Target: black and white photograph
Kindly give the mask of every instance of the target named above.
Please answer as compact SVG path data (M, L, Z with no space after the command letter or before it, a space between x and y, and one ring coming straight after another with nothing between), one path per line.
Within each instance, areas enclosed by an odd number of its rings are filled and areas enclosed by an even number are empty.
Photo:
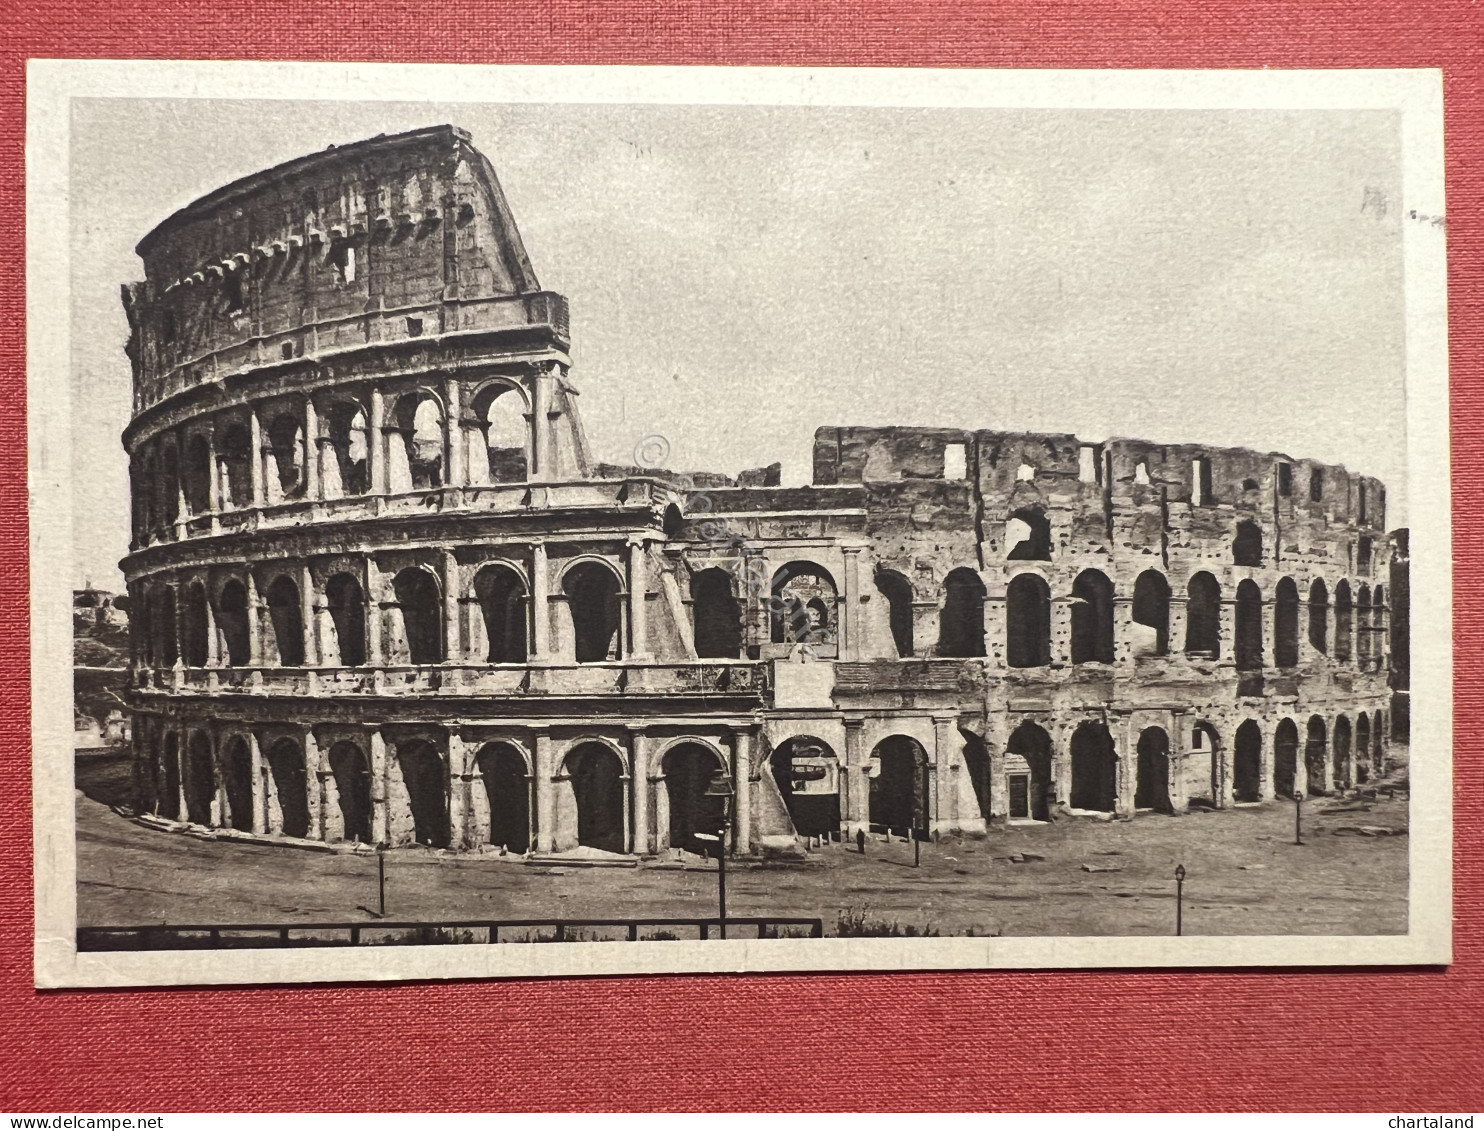
M72 63L34 64L30 143L31 343L38 984L111 985L724 970L1439 963L1450 954L1450 533L1440 92L1435 72L1093 73Z

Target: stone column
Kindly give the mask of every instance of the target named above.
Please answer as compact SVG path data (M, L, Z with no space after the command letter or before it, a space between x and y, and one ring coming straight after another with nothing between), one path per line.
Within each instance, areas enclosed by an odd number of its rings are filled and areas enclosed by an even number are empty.
M1115 595L1113 605L1114 661L1118 665L1128 665L1134 662L1132 637L1135 622L1133 616L1133 602L1131 596Z
M206 432L208 485L208 509L211 515L211 533L218 533L220 528L221 495L220 472L215 450L215 429Z
M312 398L306 396L304 404L304 456L305 478L305 499L311 501L319 501L322 497L322 480L320 464L320 451L318 417Z
M216 734L209 729L202 732L205 736L209 749L213 789L209 812L209 824L213 827L230 827L230 808L225 786L225 778L220 764L221 750Z
M840 659L854 659L861 650L860 613L861 585L859 575L859 565L862 546L843 546L842 550L844 561L842 586L843 609L837 610L837 654Z
M467 469L464 451L462 384L455 377L445 378L444 387L446 407L445 420L445 441L448 468L447 485L456 488L464 486L467 480Z
M248 730L247 737L250 759L250 777L252 789L251 812L251 827L254 834L263 835L268 831L267 815L268 807L268 776L269 770L262 755L260 742L256 731Z
M300 593L304 656L304 667L316 667L319 662L319 653L316 629L315 594L312 572L307 562L300 566Z
M369 737L370 757L371 831L373 843L386 844L389 835L388 790L388 759L385 739L380 729L372 729Z
M385 663L382 641L382 619L380 606L382 590L381 574L375 558L367 555L365 562L366 581L364 595L366 623L366 664L377 669Z
M459 734L450 730L447 739L447 763L449 790L448 799L448 815L451 846L456 849L466 849L472 847L469 840L470 790L470 778L468 773L466 744Z
M1131 715L1124 714L1120 720L1114 720L1107 730L1114 741L1117 771L1116 778L1115 815L1122 817L1132 817L1135 811L1136 777L1136 742ZM1064 795L1059 792L1058 797L1065 796L1070 800L1070 793Z
M633 851L640 855L652 854L654 850L653 828L650 807L650 790L649 771L651 740L642 727L630 727L631 769L633 828Z
M1167 778L1166 789L1172 810L1177 813L1185 813L1189 807L1186 785L1186 760L1190 753L1191 743L1186 736L1190 723L1181 711L1171 711L1167 730L1170 740L1170 749L1166 767ZM1217 797L1220 783L1212 780L1213 798Z
M552 462L549 410L554 373L543 367L537 370L532 379L532 447L534 467L530 471L528 479L533 482L549 482L554 478Z
M318 742L312 727L306 727L303 736L303 754L306 788L308 792L308 827L306 835L308 839L324 840L326 799L323 781L321 775L321 754Z
M263 663L260 616L261 612L254 571L250 566L245 572L247 634L249 651L249 667L261 667Z
M752 761L753 735L749 728L733 728L732 735L734 786L733 837L733 854L743 856L751 854L752 791Z
M958 825L958 817L956 791L952 788L957 782L957 776L951 771L955 761L952 756L952 728L955 720L953 716L933 716L934 741L931 762L935 769L933 784L932 807L927 826L930 831L949 832Z
M545 544L535 543L531 551L531 575L532 659L537 663L550 662L550 623L547 554Z
M627 567L627 578L630 638L627 659L642 660L649 658L647 627L646 597L648 582L645 558L645 544L641 541L632 541L628 544Z
M443 591L443 611L445 646L445 661L450 662L460 662L464 656L460 619L460 605L459 600L460 576L457 562L453 550L445 549L441 556L441 576Z
M209 590L203 582L203 590L207 592L207 598L205 602L205 609L207 648L207 666L211 668L217 668L221 666L221 640L218 633L214 608L209 596Z
M372 389L369 400L369 414L366 428L369 493L373 495L385 495L387 491L386 440L383 431L385 408L384 394L378 389Z
M1052 664L1063 663L1070 664L1072 656L1072 605L1068 599L1058 597L1053 587L1050 608L1050 626L1049 659Z
M265 490L263 460L263 437L261 421L257 408L253 406L249 411L250 445L251 504L255 509L264 506L266 495Z
M842 815L846 835L853 839L858 831L869 831L869 779L867 772L869 758L862 741L863 719L845 719L843 723L845 736L845 776Z
M554 828L556 816L555 794L553 776L555 771L551 736L548 731L538 730L535 736L536 800L537 821L536 838L536 851L541 854L550 854L554 848Z

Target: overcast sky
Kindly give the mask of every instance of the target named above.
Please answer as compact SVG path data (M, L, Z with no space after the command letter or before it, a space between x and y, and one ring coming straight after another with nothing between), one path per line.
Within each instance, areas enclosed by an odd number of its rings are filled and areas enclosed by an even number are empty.
M673 442L672 466L729 472L782 460L785 482L807 482L816 426L891 423L1060 432L1245 446L1334 462L1387 481L1391 526L1406 522L1399 117L1384 111L1051 111L92 100L74 103L71 178L76 581L120 587L116 561L128 550L127 465L118 438L131 406L119 283L143 277L133 245L170 212L232 179L333 144L445 122L463 126L495 165L541 285L569 296L580 408L596 458L626 463L639 436L660 431Z

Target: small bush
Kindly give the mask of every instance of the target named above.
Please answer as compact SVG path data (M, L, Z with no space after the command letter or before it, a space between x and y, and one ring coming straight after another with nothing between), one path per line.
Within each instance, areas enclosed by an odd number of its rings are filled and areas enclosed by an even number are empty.
M849 907L839 910L835 933L839 937L939 938L939 929L930 922L920 926L910 923L903 925L897 920L871 919L869 904L858 907Z

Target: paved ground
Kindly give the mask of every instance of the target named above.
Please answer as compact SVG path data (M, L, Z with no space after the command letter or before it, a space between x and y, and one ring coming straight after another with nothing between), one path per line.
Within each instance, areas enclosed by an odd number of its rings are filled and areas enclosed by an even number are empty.
M729 914L821 916L832 934L841 911L945 934L999 932L1006 935L1135 935L1173 932L1175 865L1186 866L1184 921L1189 934L1365 934L1406 932L1407 837L1350 835L1339 830L1362 825L1405 829L1407 793L1386 799L1384 786L1377 800L1305 802L1305 845L1293 845L1293 805L1288 802L1177 817L1142 815L1128 823L1066 818L1050 826L996 829L987 839L922 846L922 867L913 869L911 843L869 841L863 857L851 846L828 846L804 866L728 869ZM376 906L375 857L318 853L288 847L207 841L138 826L89 797L78 795L79 924L88 925L370 920L360 906ZM387 854L388 917L424 921L488 918L606 918L707 916L716 913L714 864L691 856L687 867L541 868L493 857L453 857L412 848ZM1009 861L1016 852L1040 855L1042 860ZM1366 806L1362 811L1335 812L1342 804Z

